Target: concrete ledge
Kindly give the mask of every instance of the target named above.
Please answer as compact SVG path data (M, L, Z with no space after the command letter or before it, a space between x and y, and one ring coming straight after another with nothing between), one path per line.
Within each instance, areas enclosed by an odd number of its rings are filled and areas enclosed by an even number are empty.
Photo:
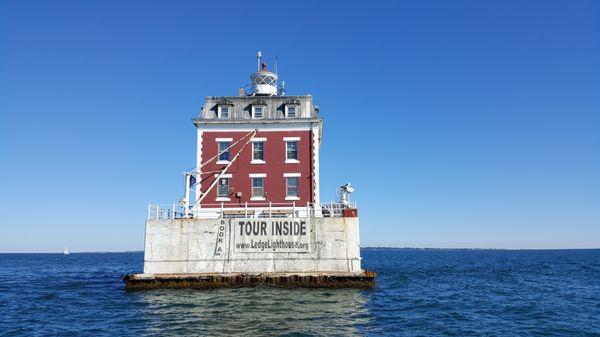
M262 285L291 288L295 287L316 288L372 288L375 284L375 272L365 271L361 273L265 273L259 274L235 273L219 274L215 273L197 274L129 274L123 278L126 290L146 290L164 288L188 288L203 289L257 286Z

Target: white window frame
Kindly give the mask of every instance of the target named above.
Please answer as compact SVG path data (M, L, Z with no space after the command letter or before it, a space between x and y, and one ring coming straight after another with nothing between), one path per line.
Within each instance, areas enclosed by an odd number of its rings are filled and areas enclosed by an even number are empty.
M252 142L252 153L251 164L264 164L266 163L264 159L265 155L265 142L263 141L258 141L253 139ZM254 150L255 144L259 144L258 143L262 144L263 148L262 151L262 155L263 159L258 159L254 158Z
M299 198L300 192L299 188L300 180L300 173L284 173L286 191L286 195L285 200L291 201L291 200L295 201L300 200L300 196ZM296 186L297 194L296 196L292 196L288 195L288 178L296 178L297 184Z
M265 182L266 174L264 173L251 173L253 174L249 174L251 187L251 196L250 200L253 201L262 201L266 200L265 195ZM262 195L260 196L254 196L254 179L262 179Z
M299 147L300 137L284 137L283 139L285 143L285 163L287 164L294 163L298 163L300 162L298 158L299 156ZM297 158L296 159L292 159L288 158L288 146L289 142L296 142L296 154Z
M298 118L299 116L299 105L293 104L291 105L285 105L285 117L288 118ZM289 108L294 108L295 110L295 116L291 117L289 115Z
M264 119L265 115L266 106L262 105L253 105L252 108L252 118L255 119ZM256 108L260 108L261 110L261 117L256 117Z
M217 110L217 115L218 119L231 119L232 107L233 106L225 105L219 105ZM227 114L229 115L227 117L223 117L222 114L223 113L222 110L223 108L227 108L228 110Z
M228 188L228 192L227 197L219 196L219 183L217 183L216 197L215 202L231 201L229 195L231 192L231 181L232 175L230 174L224 174L219 177L218 173L214 176L219 179L227 179L228 181L228 185L227 183Z
M217 155L218 155L216 164L220 165L221 164L229 164L231 159L231 148L228 149L229 156L229 160L221 160L220 157L220 144L223 143L229 143L230 147L234 139L230 138L216 138L217 148Z

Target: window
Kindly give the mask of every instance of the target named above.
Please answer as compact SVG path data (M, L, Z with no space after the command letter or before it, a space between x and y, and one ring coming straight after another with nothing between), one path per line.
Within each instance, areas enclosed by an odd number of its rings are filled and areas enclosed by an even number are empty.
M260 177L256 178L251 178L252 180L252 193L251 197L254 198L263 198L264 196L264 178Z
M286 160L298 160L298 142L296 141L286 141Z
M255 161L264 161L264 142L253 142L253 151L252 160Z
M229 178L220 178L218 183L217 196L219 198L225 198L229 197Z
M286 117L290 118L294 118L297 117L296 110L296 106L286 106L287 112L287 113Z
M286 177L286 196L289 197L298 197L298 177Z
M218 149L219 155L218 160L221 161L229 161L230 159L230 151L229 147L231 146L231 142L226 142L222 141L224 142L218 142Z
M263 118L263 107L259 106L254 106L253 109L253 118Z
M219 106L218 109L218 118L221 119L229 119L230 117L230 107L228 106Z

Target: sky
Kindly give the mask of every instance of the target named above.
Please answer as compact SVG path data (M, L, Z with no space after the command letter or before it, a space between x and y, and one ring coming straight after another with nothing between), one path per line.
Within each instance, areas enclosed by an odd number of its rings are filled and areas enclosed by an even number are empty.
M365 2L293 1L1 1L0 7L0 252L61 252L66 245L72 251L109 251L142 250L147 203L173 203L182 195L182 172L195 166L195 129L190 120L198 115L205 96L235 95L256 68L256 51L261 50L268 63L278 56L280 78L286 81L288 94L312 94L325 122L321 158L321 200L334 200L337 186L350 181L356 190L351 197L358 202L362 246L465 248L600 248L600 4L596 1L371 1Z

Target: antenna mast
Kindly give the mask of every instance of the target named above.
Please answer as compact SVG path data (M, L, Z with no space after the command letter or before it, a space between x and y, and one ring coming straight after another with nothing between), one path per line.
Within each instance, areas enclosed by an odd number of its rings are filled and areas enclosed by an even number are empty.
M261 68L262 59L262 55L261 51L258 51L257 56L257 70L260 70Z

